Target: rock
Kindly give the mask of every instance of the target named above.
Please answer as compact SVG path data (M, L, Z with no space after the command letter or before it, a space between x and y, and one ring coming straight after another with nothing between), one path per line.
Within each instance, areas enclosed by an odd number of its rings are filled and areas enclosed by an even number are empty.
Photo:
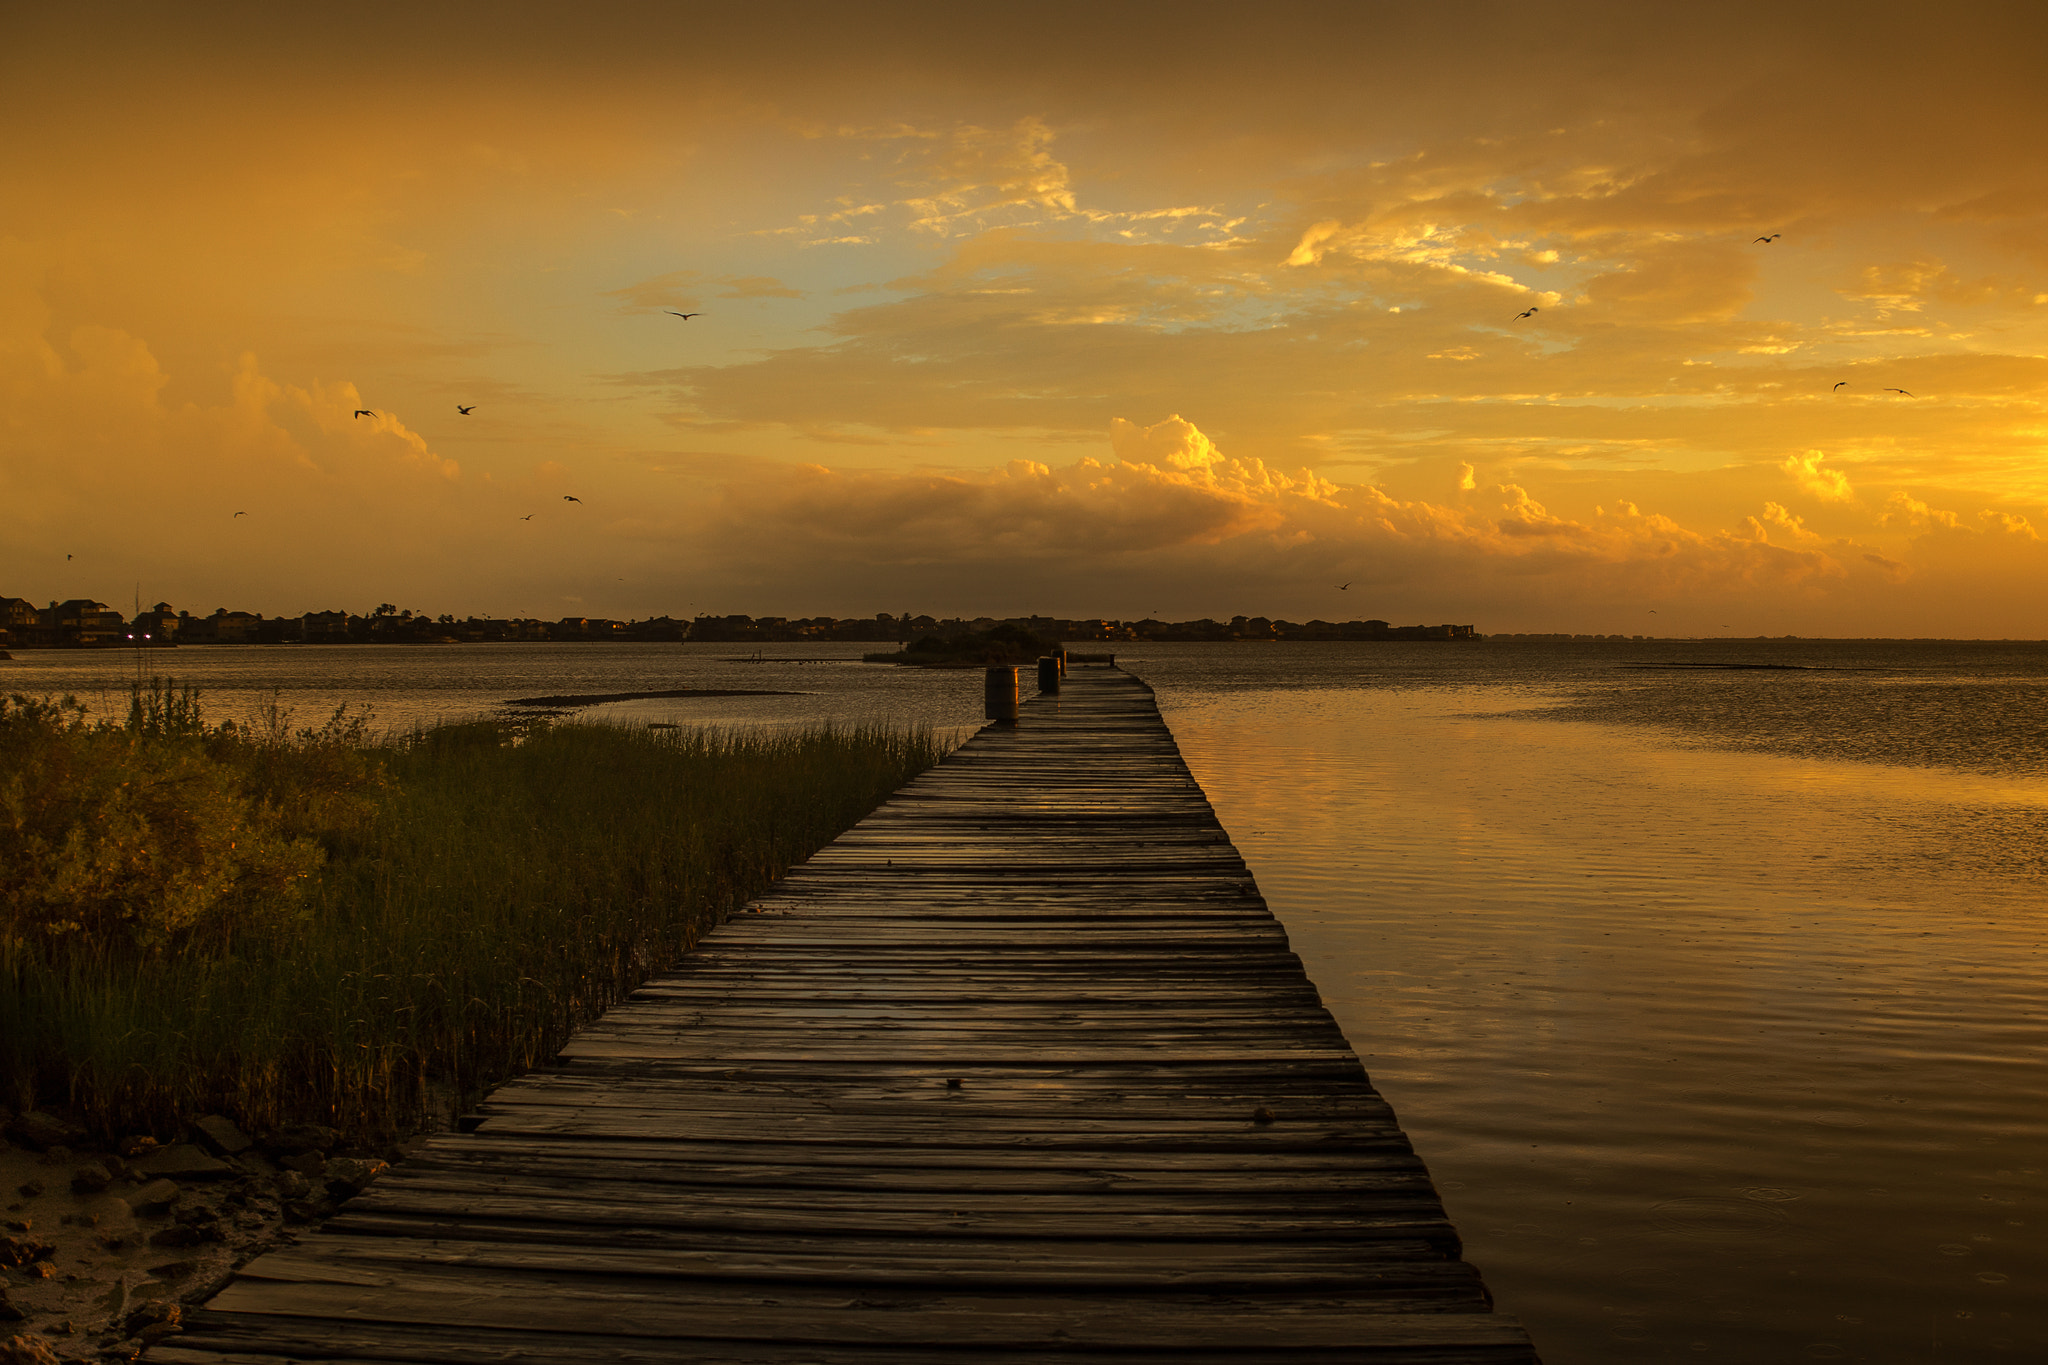
M231 1120L221 1115L209 1115L194 1122L191 1127L196 1140L217 1156L228 1157L237 1156L253 1147L253 1140Z
M321 1178L327 1164L326 1160L319 1152L307 1152L282 1158L278 1163L283 1169L296 1172L313 1181Z
M103 1166L90 1165L76 1169L71 1178L71 1189L76 1193L88 1195L102 1193L112 1184L112 1178Z
M121 1139L115 1149L121 1157L131 1159L145 1156L159 1149L161 1145L155 1137L147 1135L134 1135Z
M335 1146L340 1136L336 1129L316 1124L294 1125L269 1136L264 1145L273 1156L289 1156L312 1152L324 1153Z
M9 1234L0 1234L0 1266L15 1267L28 1267L48 1260L56 1254L54 1245L33 1236Z
M28 1146L40 1151L81 1142L88 1136L85 1128L54 1115L32 1110L15 1118L8 1127L9 1135Z
M33 1226L33 1220L24 1218L0 1221L0 1230L17 1233L25 1233L31 1231Z
M157 1151L134 1162L133 1169L145 1177L184 1180L205 1180L229 1178L238 1174L235 1168L209 1155L195 1145L180 1144Z
M279 1173L275 1178L274 1184L280 1197L286 1200L302 1199L311 1193L311 1185L306 1176L296 1170L287 1170Z
M124 1195L124 1200L132 1210L140 1212L161 1210L176 1202L180 1196L180 1188L169 1179L155 1179Z
M33 1334L12 1336L0 1344L0 1365L60 1365L59 1360L47 1339Z
M387 1163L374 1159L336 1158L327 1162L323 1177L329 1195L337 1200L347 1199L363 1192L365 1188L388 1169Z
M298 1223L318 1222L332 1216L336 1210L332 1202L324 1198L293 1199L285 1204L286 1221Z
M18 1193L25 1198L31 1198L38 1197L46 1191L46 1185L40 1180L32 1179L22 1183L18 1187Z
M19 1308L12 1303L7 1294L4 1286L0 1286L0 1322L19 1322L25 1320L27 1315Z
M148 1268L148 1273L158 1279L168 1281L180 1280L188 1277L199 1267L197 1262L187 1260L169 1262Z
M148 1240L150 1245L159 1247L180 1248L195 1246L207 1241L219 1240L218 1230L179 1224L175 1224L150 1234Z
M130 1336L140 1335L148 1328L165 1324L176 1326L181 1320L183 1310L177 1302L165 1300L154 1300L142 1303L129 1313L123 1324L123 1331Z
M25 1278L36 1280L47 1280L55 1278L55 1271L48 1261L36 1261L19 1268Z

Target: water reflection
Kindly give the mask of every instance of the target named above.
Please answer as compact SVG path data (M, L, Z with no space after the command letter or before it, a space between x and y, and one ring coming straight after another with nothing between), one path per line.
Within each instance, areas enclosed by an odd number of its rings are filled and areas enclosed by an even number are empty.
M1524 1317L1551 1365L1617 1360L1964 1359L2048 1352L2044 1307L2042 1025L2039 835L2048 797L2037 760L2022 778L1809 760L1795 741L1761 755L1696 734L1672 744L1669 725L1569 719L1624 706L1569 691L1593 683L1474 678L1351 689L1207 686L1198 659L1153 658L1147 665L1185 752L1331 1006L1443 1184L1449 1208L1504 1309Z

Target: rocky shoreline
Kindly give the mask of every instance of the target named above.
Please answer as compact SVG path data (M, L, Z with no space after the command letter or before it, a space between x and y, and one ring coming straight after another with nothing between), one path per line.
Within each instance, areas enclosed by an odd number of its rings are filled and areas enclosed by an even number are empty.
M210 1299L245 1262L295 1239L297 1230L323 1221L406 1154L401 1146L375 1151L343 1144L336 1130L311 1123L253 1136L222 1115L200 1118L170 1142L138 1133L109 1147L89 1142L86 1130L59 1116L37 1111L16 1115L0 1113L0 1365L64 1365L133 1360L154 1343L178 1332L184 1308Z

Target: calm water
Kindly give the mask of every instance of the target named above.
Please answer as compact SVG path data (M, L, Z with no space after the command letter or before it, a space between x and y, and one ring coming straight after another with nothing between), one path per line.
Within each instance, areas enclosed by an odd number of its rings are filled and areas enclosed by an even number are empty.
M2048 1359L2048 1107L2043 1084L2043 850L2048 821L2048 646L1774 644L1147 646L1119 658L1154 684L1183 748L1339 1020L1425 1157L1500 1306L1528 1323L1547 1362ZM347 699L396 726L485 711L510 696L694 686L796 688L804 697L632 703L593 712L643 720L778 723L822 715L968 725L979 718L978 676L860 667L857 647L782 647L816 664L726 663L731 646L518 646L423 649L184 649L172 661L227 710L279 688L310 719ZM133 668L107 656L34 654L0 668L0 688L120 689ZM1715 660L1806 664L1806 671L1667 670L1628 665Z

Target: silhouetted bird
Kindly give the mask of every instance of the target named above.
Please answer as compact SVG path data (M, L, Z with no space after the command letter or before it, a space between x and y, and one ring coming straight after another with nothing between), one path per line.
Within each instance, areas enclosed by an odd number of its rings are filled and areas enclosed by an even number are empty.
M534 514L529 514L519 519L523 521L529 521L533 519Z
M465 406L458 404L457 409L458 413L462 415L468 415L474 411L474 405Z
M1914 396L1909 391L1899 388L1887 387L1884 391L1896 393L1905 396Z
M1351 586L1351 582L1346 583L1341 585L1337 585L1337 589L1341 591L1346 590Z
M1525 319L1540 311L1540 307L1532 306L1530 308L1516 316L1516 320Z
M230 519L241 517L247 515L246 511L236 511Z
M580 498L570 495L564 495L563 500L567 501L580 503Z
M1783 234L1778 233L1774 233L1766 236L1760 236L1754 240L1753 244L1758 243L1768 244L1774 241Z
M378 414L374 410L360 409L354 411L353 417L358 418L365 416L370 416L374 417Z
M686 313L673 310L665 310L673 315L686 320L701 314L694 312Z
M67 563L73 559L73 555L67 553L66 557Z
M1837 391L1842 387L1846 385L1848 381L1840 381L1833 385L1831 392Z

